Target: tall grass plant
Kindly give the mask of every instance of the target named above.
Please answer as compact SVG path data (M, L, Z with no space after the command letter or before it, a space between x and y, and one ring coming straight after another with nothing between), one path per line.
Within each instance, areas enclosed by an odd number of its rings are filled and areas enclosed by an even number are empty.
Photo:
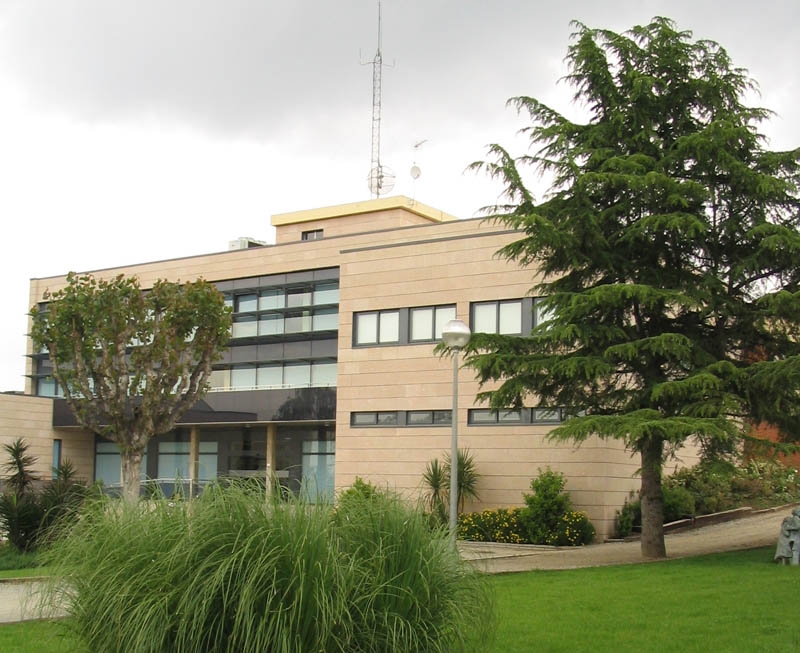
M492 634L493 608L485 579L460 560L441 531L432 532L424 516L383 491L373 496L351 496L337 508L291 499L265 500L264 493L236 485L210 488L194 501L169 501L162 498L137 504L105 500L92 503L45 555L55 577L49 598L66 602L76 636L89 650L184 651L450 651L484 650Z

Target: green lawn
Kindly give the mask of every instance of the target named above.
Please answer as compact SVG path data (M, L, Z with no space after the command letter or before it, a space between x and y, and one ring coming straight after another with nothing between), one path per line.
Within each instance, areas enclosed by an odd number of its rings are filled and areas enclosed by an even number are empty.
M772 563L773 547L657 563L565 571L532 572L491 577L490 581L496 590L498 628L495 652L557 651L761 651L800 650L797 601L800 596L800 568L779 566ZM63 636L60 626L45 621L0 626L0 651L48 653L78 650L74 642Z
M4 570L0 570L0 579L19 578L37 576L45 576L48 572L47 568L43 567L32 567L28 568Z

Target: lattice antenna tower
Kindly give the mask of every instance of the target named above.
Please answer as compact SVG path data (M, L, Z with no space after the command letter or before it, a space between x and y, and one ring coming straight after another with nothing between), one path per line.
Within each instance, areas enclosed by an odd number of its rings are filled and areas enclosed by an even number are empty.
M377 50L372 61L373 75L372 129L371 140L371 166L368 178L368 187L373 197L378 198L383 194L389 193L394 186L395 177L393 172L387 167L382 165L380 158L381 93L383 60L382 59L382 19L381 2L378 0L378 35Z

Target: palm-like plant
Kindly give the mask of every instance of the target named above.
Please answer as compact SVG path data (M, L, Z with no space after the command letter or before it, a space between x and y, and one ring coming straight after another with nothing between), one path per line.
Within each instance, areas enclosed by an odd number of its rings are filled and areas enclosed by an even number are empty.
M436 458L429 462L423 474L423 482L427 489L425 501L432 514L438 517L443 524L447 520L450 491L451 465L451 459L449 454L445 454L443 464ZM458 464L457 477L457 512L462 513L467 498L478 499L477 485L480 476L473 457L468 449L459 449L457 460Z
M31 468L36 464L37 458L27 453L29 446L21 437L11 443L3 445L3 449L8 456L9 460L3 464L3 468L7 475L5 480L8 485L16 496L20 497L27 492L38 478L33 472Z
M427 489L425 500L426 506L440 523L444 524L447 520L447 502L449 494L449 466L446 467L439 462L438 458L434 458L433 460L429 461L423 474L423 482Z
M467 449L458 449L457 454L457 509L460 514L463 510L466 498L479 499L479 495L477 491L478 482L480 475L477 471L477 467L471 452ZM444 466L449 489L451 465L451 460L449 452L444 459Z

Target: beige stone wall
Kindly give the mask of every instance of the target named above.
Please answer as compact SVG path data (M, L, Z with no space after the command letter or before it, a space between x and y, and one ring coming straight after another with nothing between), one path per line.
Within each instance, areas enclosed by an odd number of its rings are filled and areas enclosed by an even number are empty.
M351 428L350 411L436 409L450 409L452 400L452 360L436 357L433 344L368 347L352 347L352 314L358 311L456 303L457 317L469 323L470 301L524 298L537 280L531 273L494 256L499 248L517 236L475 220L436 228L443 238L412 244L344 253L340 273L340 313L336 464L338 488L347 487L358 476L394 488L412 497L423 491L421 478L427 462L450 449L451 427ZM471 370L461 369L459 376L459 446L471 449L481 475L479 487L480 500L467 505L468 510L520 505L538 469L550 466L567 475L568 487L577 508L587 511L602 538L612 531L615 510L639 484L634 475L639 463L616 442L589 441L579 448L547 441L548 425L467 426L467 409L473 406L478 387Z
M302 232L322 229L326 238L411 226L428 225L430 221L402 209L391 209L385 211L368 213L331 219L323 219L293 224L282 225L276 227L276 244L282 244L301 241Z
M91 482L93 473L93 439L91 434L76 430L55 431L52 427L52 399L20 395L0 394L0 446L11 443L18 438L23 438L29 446L29 453L38 459L33 470L41 479L48 479L52 477L53 457L53 440L58 438L62 439L62 460L69 459L76 469L78 477ZM2 463L6 462L4 453L1 453Z

